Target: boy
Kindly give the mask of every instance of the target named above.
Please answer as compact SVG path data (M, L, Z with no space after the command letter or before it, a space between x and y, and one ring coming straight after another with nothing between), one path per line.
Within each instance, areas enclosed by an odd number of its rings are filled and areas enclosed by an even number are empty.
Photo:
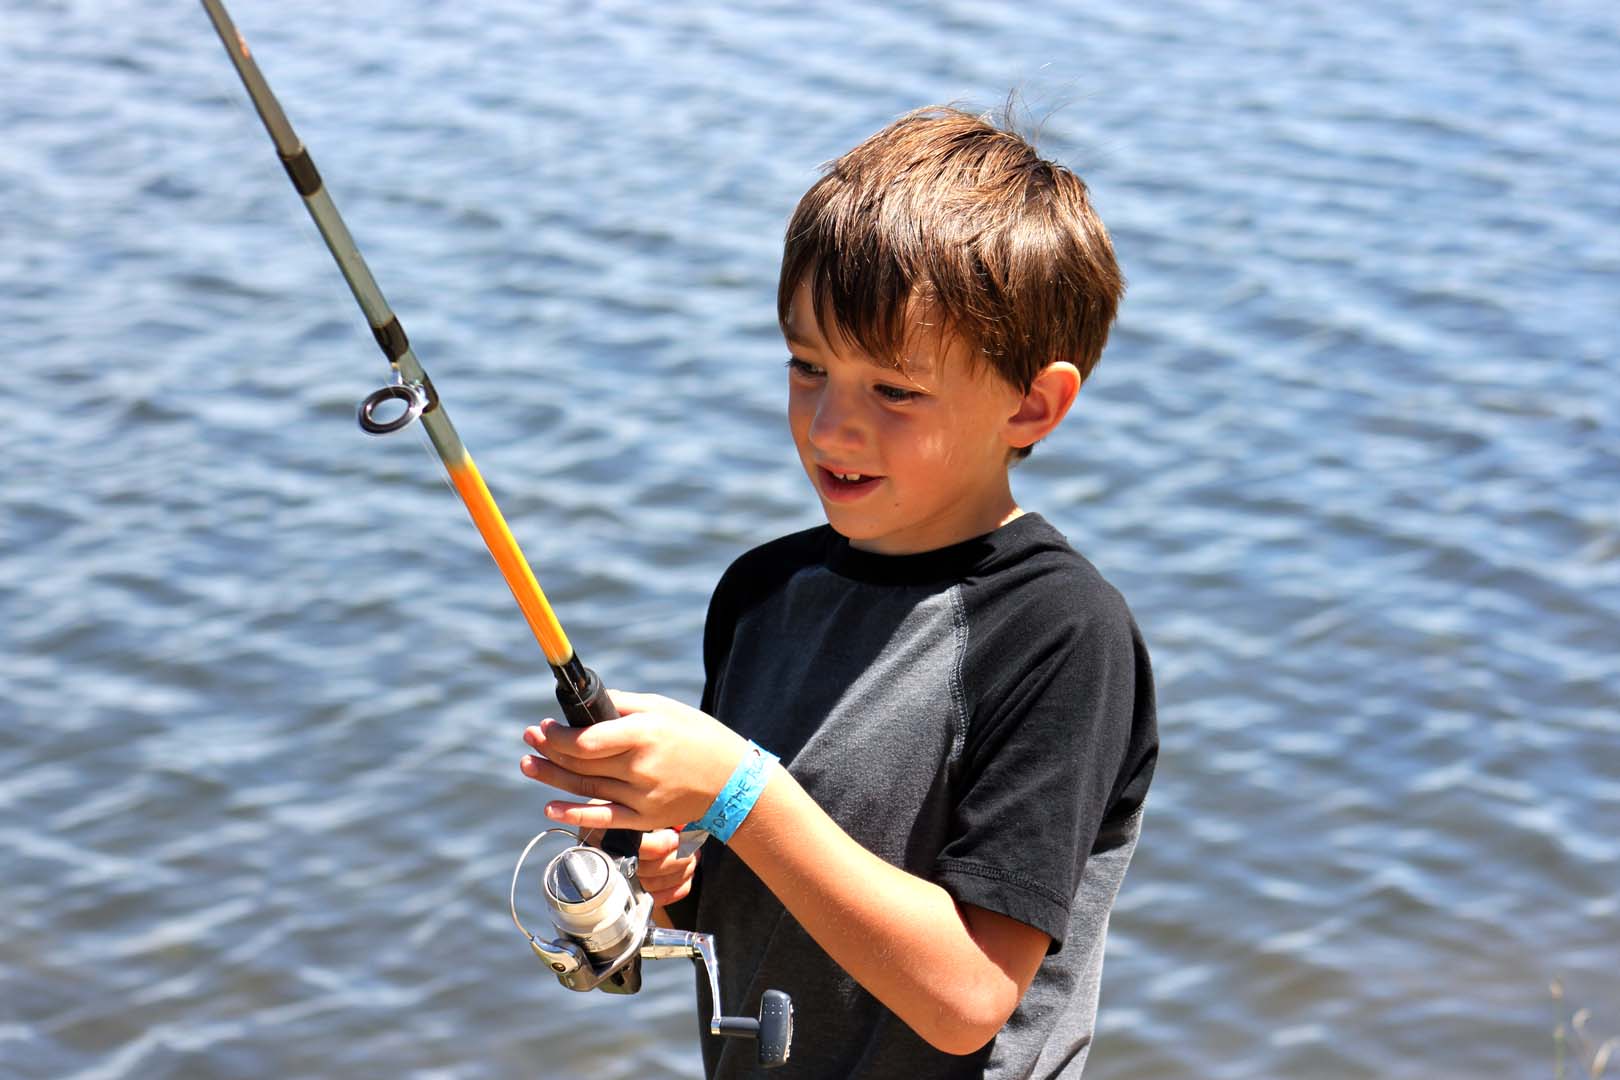
M788 348L789 428L829 524L758 547L731 565L712 598L703 644L707 679L700 710L652 695L614 693L621 720L578 730L548 720L527 730L526 775L595 802L551 802L547 815L570 826L645 829L641 879L676 924L716 931L726 1008L747 1014L770 986L793 995L798 1036L784 1077L1079 1077L1090 1047L1108 915L1134 847L1158 745L1146 648L1122 599L1052 527L1012 499L1007 469L1061 421L1102 351L1123 287L1110 242L1077 176L1038 157L1023 139L951 108L906 115L835 162L800 202L788 229L777 304ZM752 1074L752 1046L704 1036L705 1067L712 1078ZM717 800L731 817L694 859L676 858L674 827L712 817Z

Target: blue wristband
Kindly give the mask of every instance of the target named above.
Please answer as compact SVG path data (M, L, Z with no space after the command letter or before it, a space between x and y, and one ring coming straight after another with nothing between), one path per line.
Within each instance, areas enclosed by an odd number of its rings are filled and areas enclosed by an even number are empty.
M771 765L780 759L749 740L749 748L712 804L702 818L686 827L705 830L722 843L727 843L737 828L748 815L766 785Z

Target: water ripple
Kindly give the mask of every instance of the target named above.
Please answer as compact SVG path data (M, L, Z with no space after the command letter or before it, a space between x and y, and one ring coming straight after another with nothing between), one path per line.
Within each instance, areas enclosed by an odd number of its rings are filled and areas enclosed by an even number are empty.
M1590 2L1445 12L1388 0L1348 12L1214 2L1101 11L938 4L579 9L567 17L517 4L258 8L236 13L580 648L616 683L696 697L707 590L736 552L817 518L784 428L773 287L783 219L819 165L898 112L937 99L994 105L1019 88L1051 152L1085 171L1133 284L1109 354L1068 425L1016 473L1020 496L1055 520L1126 592L1154 648L1166 748L1144 842L1115 916L1096 1075L1404 1077L1546 1072L1553 1055L1550 978L1619 1032L1615 733L1620 712L1620 474L1615 303L1620 122L1603 91L1620 51L1609 9ZM428 1075L698 1076L691 973L655 964L638 999L567 995L536 964L505 915L506 876L546 797L515 770L520 726L553 709L544 663L428 453L410 439L364 441L353 407L387 372L199 13L107 1L8 9L0 199L14 208L0 252L0 353L10 358L0 521L0 1073L38 1077Z

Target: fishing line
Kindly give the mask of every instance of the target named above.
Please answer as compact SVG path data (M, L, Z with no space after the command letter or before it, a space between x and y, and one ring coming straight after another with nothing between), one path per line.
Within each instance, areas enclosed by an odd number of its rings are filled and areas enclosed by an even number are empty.
M583 664L567 637L486 484L446 414L445 408L342 220L309 153L293 129L220 0L201 0L267 131L289 177L337 263L390 366L394 380L368 395L359 406L358 423L370 435L394 434L419 421L553 670L563 715L571 726L586 726L618 716L597 674ZM548 829L528 843L514 868L510 897L513 920L534 951L568 989L633 994L641 988L641 959L686 958L701 962L707 972L713 1010L709 1030L713 1035L754 1041L759 1065L772 1068L788 1060L792 1034L792 1003L778 990L764 990L756 1017L725 1016L720 1013L718 959L712 934L652 926L652 900L638 879L639 832L609 830L597 849L565 830ZM541 889L559 937L545 940L526 929L517 912L518 878L531 852L547 837L568 836L567 847L547 861Z
M392 434L420 421L451 485L463 503L553 670L563 713L570 726L585 726L617 716L598 676L581 661L552 608L480 472L452 424L432 382L417 357L398 318L388 304L330 196L312 158L285 115L253 57L249 47L219 0L200 0L243 83L289 177L350 288L392 370L393 381L368 395L359 406L359 426L371 435Z

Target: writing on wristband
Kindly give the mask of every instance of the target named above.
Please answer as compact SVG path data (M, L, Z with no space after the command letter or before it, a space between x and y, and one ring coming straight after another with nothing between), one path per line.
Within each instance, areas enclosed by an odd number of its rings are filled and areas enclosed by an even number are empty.
M767 783L771 765L779 760L777 756L765 750L750 740L748 749L726 783L702 818L686 827L704 830L723 843L727 843L737 828L748 815Z

